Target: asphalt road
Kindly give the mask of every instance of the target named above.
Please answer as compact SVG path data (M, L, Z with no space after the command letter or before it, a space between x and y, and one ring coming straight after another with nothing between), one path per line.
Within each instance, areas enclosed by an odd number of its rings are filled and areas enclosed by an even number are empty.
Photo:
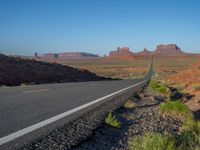
M110 94L131 86L135 85L139 83L144 82L144 79L135 79L131 80L105 81L86 82L76 83L64 83L54 84L34 85L26 86L10 87L6 87L0 88L0 146L2 143L6 143L3 138L21 130L48 119L83 105L91 102L98 99L109 95Z

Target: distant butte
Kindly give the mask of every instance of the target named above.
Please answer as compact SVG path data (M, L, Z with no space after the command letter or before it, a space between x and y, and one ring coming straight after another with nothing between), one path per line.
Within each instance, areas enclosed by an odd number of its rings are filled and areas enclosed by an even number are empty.
M140 52L136 53L135 54L135 55L142 56L150 56L154 53L150 51L145 48L144 49L144 50Z
M150 51L145 48L143 49L145 50L135 53L131 52L129 48L126 47L122 48L118 47L117 50L118 51L112 51L109 53L109 57L113 58L114 57L120 58L123 57L127 57L131 58L129 57L146 56L179 56L194 55L192 54L183 52L176 44L169 44L167 45L158 45L155 51Z
M133 54L128 47L124 47L122 48L118 47L117 50L118 51L112 51L109 53L109 57L128 57L133 55Z
M154 55L169 56L182 56L187 54L185 53L175 44L170 44L168 45L158 45L154 53Z
M167 45L158 45L154 51L151 51L146 48L139 52L132 52L129 47L116 47L118 48L114 51L110 51L108 57L104 56L104 57L114 59L133 59L138 57L142 57L161 56L191 56L189 55L196 56L200 56L200 54L195 54L187 53L181 50L182 49L175 44L169 44ZM92 59L96 59L101 57L99 56L94 54L82 52L66 52L64 53L49 53L43 54L39 56L37 55L39 54L35 53L34 58L38 59L40 58L44 60L55 61L73 60Z
M67 52L65 53L47 53L40 56L40 58L47 59L57 59L61 60L76 59L90 59L99 58L99 56L94 54L82 52Z

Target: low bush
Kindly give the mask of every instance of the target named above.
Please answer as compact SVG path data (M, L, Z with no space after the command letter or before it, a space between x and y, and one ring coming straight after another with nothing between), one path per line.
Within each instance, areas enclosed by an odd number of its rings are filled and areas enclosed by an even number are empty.
M200 145L199 144L199 137L197 138L195 134L191 132L183 132L183 134L182 132L180 136L179 134L176 138L175 142L176 142L175 144L177 148L177 150L200 150L198 149Z
M195 121L190 119L188 120L186 120L183 124L182 130L185 131L190 131L194 132L198 134L200 134L200 122L199 121Z
M175 144L178 150L199 150L200 148L200 123L199 121L195 121L190 119L190 120L185 121L182 128L181 134L176 137L176 139Z
M111 126L116 128L120 128L121 126L121 122L120 122L115 118L116 117L111 114L113 113L109 113L107 117L105 119L105 123Z
M193 117L193 116L189 109L186 105L179 101L170 101L172 102L167 102L163 103L160 105L160 109L161 113L168 115L171 115L175 117L179 118L183 120L192 119Z
M175 101L171 102L168 102L161 104L160 109L163 113L170 115L173 115L179 118L184 118L183 124L179 133L178 134L170 135L163 135L159 133L147 133L141 138L133 139L129 141L129 149L133 150L200 150L200 122L198 121L193 120L193 116L186 105L179 101Z
M158 92L163 94L166 93L167 93L167 88L163 86L158 88L157 89Z
M129 143L129 149L132 150L199 150L200 148L200 131L199 133L200 127L200 123L192 120L191 120L184 125L184 127L188 126L182 130L180 134L176 135L163 135L159 133L147 133L142 137L144 138L139 138L134 140L130 140Z
M149 84L149 88L154 92L162 94L168 94L169 89L168 88L166 85L160 83L155 80L151 80Z
M172 150L176 149L174 147L174 142L173 137L167 136L162 135L162 134L147 133L142 137L144 138L137 138L139 139L129 141L129 149L132 150Z
M124 104L125 109L126 108L131 109L135 108L135 103L133 101L129 100Z

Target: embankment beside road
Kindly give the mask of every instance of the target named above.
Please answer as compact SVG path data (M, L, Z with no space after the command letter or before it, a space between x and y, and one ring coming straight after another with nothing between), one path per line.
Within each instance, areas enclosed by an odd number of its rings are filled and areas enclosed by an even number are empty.
M91 150L95 149L130 150L151 150L155 149L164 150L193 150L199 149L200 145L200 123L197 119L196 121L193 113L189 109L183 102L184 98L177 99L173 99L172 94L174 97L174 91L168 90L162 90L166 87L159 83L151 82L149 87L139 93L139 96L129 99L129 104L125 103L124 107L122 107L112 112L113 115L121 124L120 128L117 128L111 124L105 123L102 127L95 130L92 138L82 143L74 149L77 150ZM132 107L127 107L130 106L130 102L132 102Z
M54 63L50 63L37 61L36 60L24 59L17 57L11 57L0 54L0 85L11 86L15 86L23 84L35 84L54 83L75 82L91 81L106 80L111 80L111 78L106 78L98 76L97 75L86 70L79 70L75 68Z

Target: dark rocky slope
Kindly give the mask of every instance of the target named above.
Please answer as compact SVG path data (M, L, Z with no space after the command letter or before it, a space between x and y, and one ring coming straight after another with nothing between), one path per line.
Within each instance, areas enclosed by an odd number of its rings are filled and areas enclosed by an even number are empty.
M106 78L97 76L97 75L86 70L79 70L68 66L64 66L59 64L42 62L34 60L24 59L17 57L10 57L0 54L0 85L12 86L24 84L36 84L64 82L75 82L90 81L105 80L109 80Z

